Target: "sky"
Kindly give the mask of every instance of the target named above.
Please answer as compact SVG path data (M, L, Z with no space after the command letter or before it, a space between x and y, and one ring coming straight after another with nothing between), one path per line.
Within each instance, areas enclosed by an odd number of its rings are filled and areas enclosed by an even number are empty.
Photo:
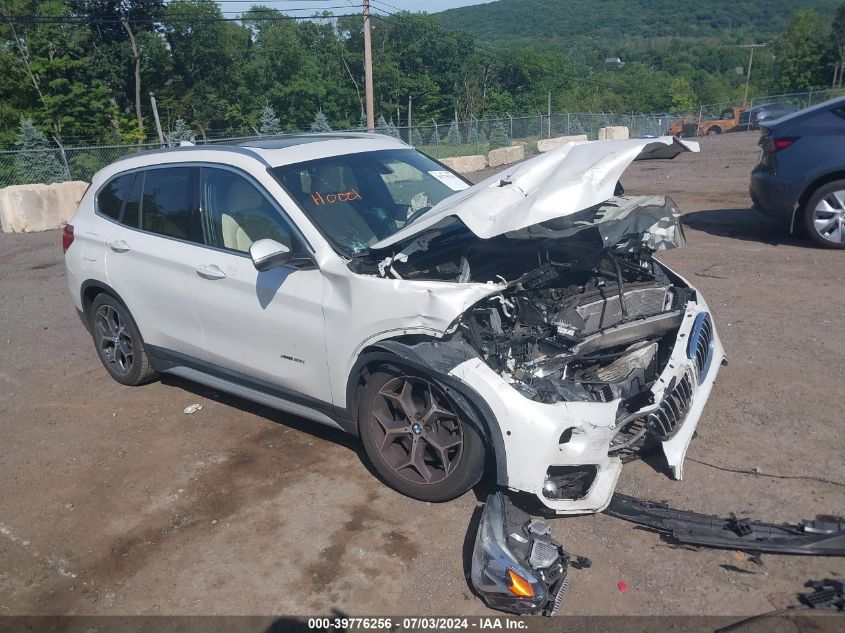
M314 7L339 7L349 5L349 10L336 8L330 10L336 14L360 11L361 0L257 0L245 2L241 0L217 0L224 12L241 12L248 9L252 4L260 4L276 8L294 15L309 15L314 12ZM451 8L485 3L492 0L384 0L371 0L371 6L375 9L393 13L398 9L410 11L426 11L432 13ZM292 10L299 8L299 12Z

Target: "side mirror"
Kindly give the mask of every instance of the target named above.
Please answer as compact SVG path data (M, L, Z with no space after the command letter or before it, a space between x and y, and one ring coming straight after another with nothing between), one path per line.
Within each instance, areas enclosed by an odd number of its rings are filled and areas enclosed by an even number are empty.
M261 239L254 242L250 247L249 251L254 267L261 272L287 264L290 260L292 256L290 248L272 239Z

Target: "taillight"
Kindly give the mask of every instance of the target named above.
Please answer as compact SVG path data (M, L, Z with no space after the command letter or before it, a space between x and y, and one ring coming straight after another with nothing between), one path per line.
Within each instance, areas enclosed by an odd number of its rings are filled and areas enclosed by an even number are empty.
M74 238L74 229L73 225L68 224L64 226L62 236L62 245L63 251L65 254L73 242Z
M791 137L777 138L767 137L761 140L761 144L764 151L768 153L774 153L787 148L797 141L799 137Z

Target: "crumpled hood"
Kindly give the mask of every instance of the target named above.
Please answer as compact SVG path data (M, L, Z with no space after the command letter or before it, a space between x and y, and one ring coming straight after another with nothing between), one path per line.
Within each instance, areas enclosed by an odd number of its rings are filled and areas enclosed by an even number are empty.
M447 218L456 216L478 237L486 239L572 214L598 204L612 197L621 175L633 160L673 158L685 151L699 152L699 144L667 136L648 139L573 142L563 145L547 153L505 169L495 175L440 202L418 220L373 245L370 250L379 250L404 241L429 229Z

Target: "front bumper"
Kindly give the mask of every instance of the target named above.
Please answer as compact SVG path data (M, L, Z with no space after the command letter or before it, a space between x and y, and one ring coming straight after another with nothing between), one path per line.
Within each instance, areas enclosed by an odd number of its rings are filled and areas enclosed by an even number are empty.
M476 391L490 407L499 424L505 448L509 489L533 493L547 507L560 514L601 512L611 500L622 466L621 458L608 454L612 440L616 437L619 400L607 402L561 402L546 404L527 399L479 359L470 359L453 368L450 373ZM686 377L691 389L685 408L669 438L662 442L663 451L674 478L681 479L686 452L724 357L724 350L715 328L712 332L711 362L699 376L695 359L689 357L688 344L699 315L707 312L707 305L700 299L696 302L690 302L676 337L674 348L664 369L651 389L654 403L636 412L645 416L657 411L664 402L668 403L680 382ZM551 499L542 493L550 467L579 467L595 468L595 475L585 492L573 499Z

